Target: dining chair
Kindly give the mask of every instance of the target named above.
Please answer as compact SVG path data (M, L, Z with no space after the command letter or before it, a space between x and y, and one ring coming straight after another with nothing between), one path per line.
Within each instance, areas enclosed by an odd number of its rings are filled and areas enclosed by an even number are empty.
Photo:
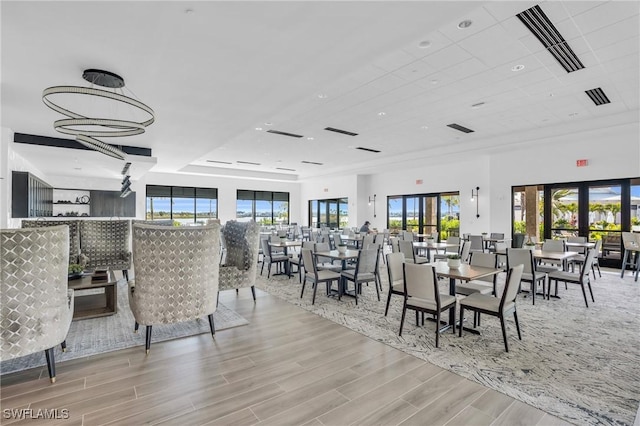
M453 246L447 247L444 253L435 253L432 258L435 261L445 259L447 259L449 255L460 254L461 247L459 242L461 241L460 237L455 236L451 236L445 241Z
M470 254L471 242L469 241L463 241L463 243L460 252L461 257L461 261L464 263L468 263Z
M289 258L289 266L291 272L291 265L296 265L298 269L294 272L297 272L299 276L299 282L302 283L302 270L304 267L304 260L302 256L302 249L309 249L314 252L316 242L310 241L302 241L301 251L297 254L299 255Z
M558 270L548 273L549 285L549 291L550 293L551 283L555 281L555 294L557 297L558 285L558 280L567 283L579 284L581 286L586 307L588 307L588 303L586 294L585 285L586 284L589 290L593 302L595 302L590 282L590 277L589 273L595 253L595 249L587 249L585 260L582 264L579 272L575 273L567 271L562 271Z
M622 232L622 239L624 250L623 260L622 264L620 277L623 278L627 266L631 267L632 271L635 270L635 281L638 281L638 273L640 270L640 234L636 234L629 232Z
M326 290L327 296L330 292L333 281L340 283L339 282L341 278L341 274L337 272L328 270L318 270L315 262L313 258L313 253L311 249L307 248L303 248L301 251L303 262L305 266L305 274L302 283L302 288L300 298L303 298L305 287L308 279L312 282L313 289L312 304L315 304L316 295L317 289L320 283L326 283Z
M436 318L436 348L439 347L439 336L442 329L440 325L441 312L449 310L454 320L454 324L450 324L453 333L455 334L455 315L456 297L448 294L440 293L435 268L429 265L420 265L403 263L403 271L405 294L403 308L400 324L399 336L401 337L407 309L415 310L416 316L416 325L419 326L418 312L434 314Z
M348 282L351 281L354 283L354 293L356 304L358 304L358 295L361 291L362 283L374 282L377 294L378 302L380 300L378 268L379 260L378 250L368 250L364 249L359 251L355 269L351 270L341 270L340 296L348 291Z
M427 257L419 256L417 255L413 246L413 241L402 240L398 242L399 246L400 252L404 255L406 263L411 263L420 264L429 262Z
M520 264L524 265L521 281L528 282L531 286L532 304L535 305L535 298L537 291L538 282L542 284L542 294L544 299L546 294L547 294L545 289L547 280L547 272L537 271L532 250L526 249L507 249L507 267L509 268Z
M467 296L476 293L496 295L497 274L492 274L491 276L478 278L478 279L466 282L462 282L456 285L456 294ZM471 254L470 265L491 268L497 268L497 257L495 253L475 252Z
M399 244L398 244L401 239L402 238L396 237L390 237L389 239L389 243L391 247L392 252L394 253L399 252Z
M563 270L565 265L563 261L545 260L544 262L540 262L536 267L538 271L548 273L554 272L559 270ZM560 240L546 239L542 245L542 251L560 252L564 252L565 248L564 241Z
M403 271L404 257L403 253L390 253L386 255L387 262L386 264L388 273L389 289L385 312L385 316L387 316L390 304L392 294L405 296L404 281Z
M599 264L599 257L601 252L602 244L602 240L598 239L595 243L594 250L594 255L592 264L590 268L595 281L596 279L595 267L597 268L600 277L602 277ZM575 267L576 265L580 266L586 259L586 254L579 254L572 258L568 261L571 266L572 272L575 272Z
M263 252L263 261L260 274L262 277L263 270L266 263L268 270L268 278L270 278L271 268L273 264L276 264L277 268L284 265L289 261L289 257L282 252L278 252L272 251L271 245L267 239L262 239L260 240Z
M54 349L58 344L66 351L66 337L70 327L74 311L74 290L68 288L69 248L69 225L59 225L40 228L16 229L0 229L0 288L1 302L0 321L2 325L0 329L0 360L4 361L39 352L44 351L51 383L55 383L56 379Z
M519 340L522 340L517 314L516 305L516 297L520 286L520 282L524 267L522 264L510 268L507 274L507 281L501 298L491 296L478 293L469 296L460 300L460 319L464 318L464 310L468 309L478 313L478 321L480 313L498 317L500 321L505 348L505 352L509 352L506 331L505 319L508 314L513 313L514 318ZM459 327L459 335L461 338L463 327ZM474 326L476 325L474 318Z
M484 239L482 235L471 235L469 236L469 240L471 243L470 252L484 252Z

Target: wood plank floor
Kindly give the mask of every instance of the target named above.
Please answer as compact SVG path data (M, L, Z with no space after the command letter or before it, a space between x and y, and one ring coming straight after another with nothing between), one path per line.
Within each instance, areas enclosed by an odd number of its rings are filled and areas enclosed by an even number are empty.
M208 334L152 344L150 354L146 356L143 346L57 364L57 383L50 385L45 367L2 376L1 396L2 424L20 425L29 421L6 418L6 409L66 409L68 419L30 421L37 424L84 425L114 424L119 425L155 424L174 425L396 425L561 425L566 423L542 411L352 331L259 291L257 303L253 303L248 288L237 294L232 291L221 293L221 301L248 319L250 325L218 332L215 341Z

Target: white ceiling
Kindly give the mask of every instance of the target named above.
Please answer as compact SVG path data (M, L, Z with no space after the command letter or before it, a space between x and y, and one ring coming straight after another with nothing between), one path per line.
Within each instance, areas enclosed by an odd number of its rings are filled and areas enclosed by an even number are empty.
M639 1L391 2L242 2L170 1L110 2L2 1L2 126L21 133L60 137L51 124L60 116L42 104L42 89L57 85L89 85L82 78L83 69L98 67L125 77L125 92L154 108L157 121L142 135L104 142L151 148L158 164L143 161L137 170L236 176L282 180L295 180L335 173L372 171L386 164L447 155L507 148L561 129L586 129L631 120L637 122L639 103ZM45 173L92 176L119 175L123 163L98 153L56 148L16 144L12 147ZM587 68L568 74L514 15L538 3ZM601 86L612 103L597 107L583 91ZM468 135L446 127L452 122L476 130ZM351 137L322 130L328 126L359 133ZM305 135L301 139L265 133L270 129ZM382 150L377 154L354 150L357 145ZM474 23L467 29L457 29L458 22L468 19ZM526 66L521 72L510 70L517 64ZM236 161L257 162L261 165L242 165ZM419 48L422 41L430 41L430 48ZM321 162L322 166L300 163L304 161ZM232 162L223 166L206 160Z

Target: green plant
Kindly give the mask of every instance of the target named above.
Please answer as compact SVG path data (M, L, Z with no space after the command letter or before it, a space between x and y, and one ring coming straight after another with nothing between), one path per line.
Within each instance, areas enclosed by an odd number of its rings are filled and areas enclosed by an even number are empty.
M75 274L82 273L84 269L82 265L78 264L69 264L68 271L69 274Z
M461 255L457 254L451 254L446 257L449 259L461 259Z

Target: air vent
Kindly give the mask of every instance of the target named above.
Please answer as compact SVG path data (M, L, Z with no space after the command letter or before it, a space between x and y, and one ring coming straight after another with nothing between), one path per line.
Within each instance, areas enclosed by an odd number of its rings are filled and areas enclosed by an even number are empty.
M306 164L319 165L323 165L323 163L308 161L303 161L305 160L301 161L302 163Z
M538 39L567 72L573 72L584 68L584 66L563 37L538 5L535 6L516 15L521 21Z
M124 175L128 175L128 172L130 168L131 164L131 162L126 162L126 163L123 168L121 174Z
M606 95L601 88L596 88L589 90L585 91L585 92L592 100L597 106L610 103L610 101Z
M244 161L237 161L238 164L242 164L255 165L261 165L260 163Z
M460 131L466 133L471 133L475 131L470 129L455 123L454 123L446 125L449 127Z
M297 138L301 138L304 136L300 135L291 133L275 130L267 130L267 133L270 133L282 135Z
M233 163L230 162L214 160L206 160L207 162L221 164L227 164L229 165Z
M356 147L356 149L365 151L375 153L379 153L382 151L374 149L370 148L362 147Z
M324 130L330 131L347 135L352 136L356 136L359 134L331 127L326 127Z
M285 168L279 167L275 168L278 170L291 171L296 171L295 169Z

